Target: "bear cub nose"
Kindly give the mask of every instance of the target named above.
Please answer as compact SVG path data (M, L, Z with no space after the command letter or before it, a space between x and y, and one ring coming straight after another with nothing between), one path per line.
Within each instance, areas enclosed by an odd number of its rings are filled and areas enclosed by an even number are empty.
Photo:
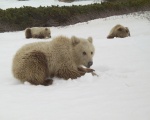
M88 63L88 68L91 68L89 67L93 65L93 62L91 61L89 62Z

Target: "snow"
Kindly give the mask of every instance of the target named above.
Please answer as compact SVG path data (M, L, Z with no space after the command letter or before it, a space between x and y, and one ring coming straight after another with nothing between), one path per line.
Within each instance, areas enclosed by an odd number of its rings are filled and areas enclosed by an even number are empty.
M146 12L142 14L138 13L134 15L113 16L106 18L94 20L64 27L51 27L52 34L52 38L47 40L29 39L25 39L24 31L0 33L0 54L1 52L0 67L0 120L150 120L150 70L150 22L147 18L150 14L150 12ZM94 63L92 67L100 77L93 76L89 74L75 80L66 80L54 78L54 84L46 87L41 85L35 86L26 82L23 84L14 78L11 72L12 60L14 55L19 48L25 44L40 41L48 41L59 35L65 35L69 37L73 35L85 38L92 36L96 51L94 58ZM112 27L117 24L121 24L128 27L132 37L108 39L106 37Z
M60 6L64 6L79 5L84 5L96 3L99 3L103 0L85 0L77 1L70 3L59 2L58 0L28 0L24 1L12 0L0 0L0 8L2 9L13 8L17 8L25 6L30 6L32 5L34 7L45 6L49 6L53 5L57 6L56 5Z

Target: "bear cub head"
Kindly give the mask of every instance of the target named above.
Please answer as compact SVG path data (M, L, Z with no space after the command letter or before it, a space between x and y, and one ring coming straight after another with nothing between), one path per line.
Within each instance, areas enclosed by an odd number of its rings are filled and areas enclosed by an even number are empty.
M78 65L82 65L88 68L90 68L93 64L93 58L95 51L94 44L93 46L93 41L92 37L90 37L86 38L88 39L78 38L74 36L72 36L71 39L73 47L74 56L76 60L76 62Z
M45 29L44 36L48 37L46 38L51 38L51 34L50 29L46 28Z

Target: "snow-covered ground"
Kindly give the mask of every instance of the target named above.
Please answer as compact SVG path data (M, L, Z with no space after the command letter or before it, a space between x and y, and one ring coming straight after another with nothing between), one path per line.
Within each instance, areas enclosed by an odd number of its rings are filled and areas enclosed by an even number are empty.
M31 85L28 83L23 84L14 78L11 72L12 59L17 50L26 43L41 41L47 41L52 40L25 39L24 31L0 33L0 52L1 56L0 63L0 120L150 120L150 21L147 21L146 14L150 15L150 11L144 14L138 15L131 16L133 15L115 16L102 19L98 19L65 27L51 27L52 37L53 38L59 35L65 35L69 37L73 35L85 38L92 36L93 38L96 51L94 58L94 64L92 67L100 77L93 76L89 74L75 80L70 80L66 81L55 78L53 85L46 87L41 85L37 86ZM112 27L117 24L121 24L128 27L130 29L131 37L124 38L106 39L106 37Z
M17 8L25 6L31 6L35 7L44 6L49 6L53 5L57 6L56 5L62 6L66 5L65 6L77 5L81 5L92 4L97 2L98 3L99 3L103 0L85 0L77 1L70 3L59 2L58 0L29 0L25 1L11 0L0 0L0 7L1 9L14 8L16 7Z

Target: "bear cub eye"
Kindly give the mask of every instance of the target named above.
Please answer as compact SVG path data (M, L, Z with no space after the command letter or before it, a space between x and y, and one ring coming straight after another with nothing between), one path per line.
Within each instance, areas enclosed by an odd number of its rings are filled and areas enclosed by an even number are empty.
M86 52L84 50L83 55L86 55Z
M91 52L91 55L93 55L93 52Z

